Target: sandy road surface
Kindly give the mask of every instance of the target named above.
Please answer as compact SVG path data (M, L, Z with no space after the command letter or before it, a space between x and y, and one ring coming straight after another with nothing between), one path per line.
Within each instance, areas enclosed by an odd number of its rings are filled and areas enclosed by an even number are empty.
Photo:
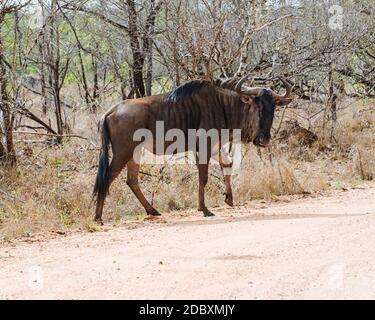
M127 298L166 299L201 298L274 299L297 298L375 298L375 185L340 193L328 197L308 198L266 205L259 202L253 202L247 206L230 209L224 207L215 209L217 217L205 219L193 211L182 217L180 213L165 215L163 222L150 221L91 234L74 234L28 243L3 244L0 250L0 299L23 298Z

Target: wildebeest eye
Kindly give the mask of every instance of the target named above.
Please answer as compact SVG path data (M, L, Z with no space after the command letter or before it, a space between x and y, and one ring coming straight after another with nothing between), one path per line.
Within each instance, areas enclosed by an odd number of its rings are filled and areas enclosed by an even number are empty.
M247 95L241 95L241 98L242 102L247 103L247 104L251 102L253 99L253 98Z

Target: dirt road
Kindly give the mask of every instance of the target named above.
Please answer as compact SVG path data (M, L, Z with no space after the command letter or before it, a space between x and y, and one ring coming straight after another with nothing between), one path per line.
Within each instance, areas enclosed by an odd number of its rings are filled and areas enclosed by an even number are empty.
M197 212L167 214L162 220L133 223L128 226L90 234L74 234L39 240L32 243L19 242L3 245L0 249L0 299L42 298L75 299L81 298L170 299L205 298L253 299L320 298L375 298L375 185L361 189L356 189L338 193L328 197L308 198L269 204L254 202L247 206L230 209L224 207L213 209L218 214L213 218L203 218Z

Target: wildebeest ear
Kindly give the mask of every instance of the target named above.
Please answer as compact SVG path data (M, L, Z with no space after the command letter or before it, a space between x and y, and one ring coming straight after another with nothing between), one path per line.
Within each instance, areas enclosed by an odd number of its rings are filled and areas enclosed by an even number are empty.
M254 100L251 96L245 95L241 95L240 97L242 102L249 104L250 103Z

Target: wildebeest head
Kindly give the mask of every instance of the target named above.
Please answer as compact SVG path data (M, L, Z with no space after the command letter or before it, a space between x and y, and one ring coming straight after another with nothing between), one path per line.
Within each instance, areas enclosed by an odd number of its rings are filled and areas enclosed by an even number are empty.
M286 93L284 95L280 95L269 89L254 87L246 87L242 84L249 78L248 74L238 81L234 78L226 80L222 84L223 87L230 88L236 91L239 95L243 103L247 104L258 112L259 125L257 127L257 131L254 136L253 142L256 146L265 147L269 144L271 137L271 130L276 106L281 106L289 104L292 100L290 96L291 92L291 88L290 84L280 77L280 79L286 89Z

